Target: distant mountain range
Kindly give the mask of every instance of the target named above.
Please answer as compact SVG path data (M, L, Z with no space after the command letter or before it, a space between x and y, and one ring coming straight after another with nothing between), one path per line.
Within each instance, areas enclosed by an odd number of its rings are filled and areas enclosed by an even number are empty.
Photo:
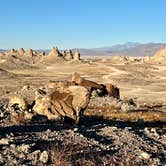
M156 53L155 52L165 47L166 47L166 43L148 43L144 44L138 43L125 43L127 44L112 45L114 46L98 48L86 49L79 49L80 53L83 55L90 55L94 56L101 55L108 56L117 55L121 55L138 56L148 56L146 55L152 56Z
M81 55L86 56L107 56L120 55L137 56L148 56L146 55L152 56L156 53L155 52L165 47L166 47L166 43L148 43L144 44L133 42L127 42L129 43L115 45L107 47L95 48L85 49L87 48L78 48L81 54ZM38 49L37 51L45 51L47 54L50 50L48 49L44 49L46 50L40 49L40 50ZM0 48L0 52L2 52L5 50L1 49ZM75 51L75 49L71 49L74 51Z

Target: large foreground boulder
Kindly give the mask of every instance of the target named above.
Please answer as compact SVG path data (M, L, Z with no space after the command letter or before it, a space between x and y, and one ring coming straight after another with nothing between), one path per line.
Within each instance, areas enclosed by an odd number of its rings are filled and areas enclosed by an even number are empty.
M35 101L34 111L39 114L47 116L49 120L50 119L57 120L63 118L63 117L67 117L71 119L75 122L79 122L79 118L87 106L89 101L89 91L85 88L81 86L69 86L61 92L56 89L56 88L50 92L47 92L43 90L39 90L36 92Z

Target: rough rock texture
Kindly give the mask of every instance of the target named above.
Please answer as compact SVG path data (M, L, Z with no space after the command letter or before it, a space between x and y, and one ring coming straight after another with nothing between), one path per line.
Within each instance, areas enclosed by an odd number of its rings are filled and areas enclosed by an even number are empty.
M104 87L100 84L96 84L98 83L88 80L87 80L81 77L79 73L75 72L76 73L73 73L72 77L71 82L73 82L77 84L85 87L91 91L93 89L101 89Z
M66 54L65 59L68 60L72 60L73 58L73 54L71 49L70 48Z
M9 101L9 105L14 106L19 106L17 107L23 110L27 110L28 106L28 105L27 101L23 98L16 96L12 96L14 97L10 97Z
M17 54L17 50L15 50L14 48L12 49L8 52L7 51L7 55L16 55Z
M74 55L74 60L79 61L80 59L80 54L78 49L77 49Z
M79 75L77 72L73 73L71 81L72 82L81 86L83 86L87 88L90 92L93 92L94 90L98 90L94 92L97 92L98 95L103 96L107 95L112 96L118 98L120 97L120 93L118 88L111 84L99 84L95 82L88 80L85 79L80 76L80 73Z
M111 97L111 96L116 98L120 98L120 93L119 88L118 88L113 85L109 83L108 83L106 84L105 85L105 86L109 96Z
M23 54L24 56L25 50L22 48L21 48L18 50L18 54L22 56Z
M30 49L26 51L25 54L25 55L29 57L33 57L34 53L33 55L33 51L34 50Z
M72 165L78 165L82 166L90 164L91 165L137 165L152 165L157 166L159 165L164 166L166 163L166 149L165 134L166 130L160 128L136 126L125 122L113 122L91 119L83 119L81 124L77 127L73 128L62 124L42 124L25 126L0 128L0 137L1 135L0 144L0 164L5 166L16 165L30 165L34 166L39 165L43 166L48 165L53 166L58 164L63 166Z
M39 114L44 115L48 117L48 119L52 119L56 120L57 119L61 119L62 117L66 117L70 118L75 121L78 121L79 117L83 110L87 107L89 100L89 93L87 89L83 87L79 86L70 86L65 88L63 87L62 86L61 91L57 89L54 89L50 91L52 92L41 90L39 90L36 92L35 101L34 111ZM55 84L54 87L56 86Z
M61 56L61 54L58 49L57 47L53 47L53 48L49 54L47 55L50 56L57 57Z
M62 51L62 56L65 58L67 54L65 50Z

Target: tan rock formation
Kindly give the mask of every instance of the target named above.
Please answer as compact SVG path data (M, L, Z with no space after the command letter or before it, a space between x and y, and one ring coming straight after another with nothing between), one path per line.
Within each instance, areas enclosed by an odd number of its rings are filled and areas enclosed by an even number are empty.
M18 54L22 56L23 54L24 56L25 50L22 48L21 48L18 50Z
M28 104L24 98L17 96L13 96L9 98L9 105L12 105L10 106L14 105L18 105L19 108L23 110L26 110L28 106Z
M65 58L67 54L65 50L62 51L62 56Z
M50 56L57 57L61 56L61 54L58 49L57 47L53 47L53 48L49 54L47 55Z
M65 59L68 60L72 60L73 58L73 54L71 49L70 48L66 54Z
M80 60L80 54L78 49L77 49L74 55L74 60L78 60L76 61Z
M69 86L62 92L61 92L56 89L50 91L52 92L47 92L43 90L38 90L36 93L34 110L36 113L47 116L49 120L50 119L56 119L54 120L61 119L62 117L66 117L70 118L76 122L79 120L80 115L85 108L87 107L89 100L89 93L87 89L83 87L79 86Z
M25 54L26 56L31 57L33 56L33 51L34 50L30 49L26 51Z
M15 50L14 48L12 49L8 52L7 51L7 55L16 55L17 54L17 50Z
M73 82L84 87L85 87L90 91L92 91L94 89L103 89L103 85L99 84L98 84L95 82L88 80L87 80L83 78L76 72L75 72L72 76L71 82Z
M88 80L87 80L83 78L76 72L72 75L71 83L72 82L79 85L84 87L88 89L91 92L95 90L99 90L99 94L102 96L109 95L111 98L111 96L117 98L121 97L120 96L120 93L118 88L115 86L111 84L99 84L95 82Z

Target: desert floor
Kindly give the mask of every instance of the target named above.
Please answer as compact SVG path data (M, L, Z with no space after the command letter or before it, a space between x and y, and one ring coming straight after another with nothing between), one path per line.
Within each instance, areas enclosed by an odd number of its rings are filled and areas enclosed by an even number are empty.
M77 166L89 166L94 165L98 166L105 165L166 165L166 137L165 120L166 114L165 110L166 92L166 66L164 61L159 62L135 59L127 60L121 57L115 57L111 58L105 57L99 57L95 58L83 57L82 61L78 62L57 60L53 59L46 61L42 59L27 59L27 57L6 57L2 56L0 59L0 142L0 165L10 166L11 165L39 165L43 166L47 165L58 166L62 165L66 166L70 165ZM17 93L24 85L33 85L33 87L43 86L49 80L70 80L73 72L79 72L85 78L100 83L111 83L117 86L120 90L121 101L108 97L92 97L83 117L78 125L73 125L66 123L51 122L43 117L33 115L30 122L26 121L23 116L13 116L12 111L13 109L9 107L7 100L3 100L8 95ZM115 110L111 103L117 104L124 101L128 101L131 99L141 107L131 112ZM33 114L29 111L28 115Z
M47 64L36 64L29 67L24 68L24 64L22 64L22 69L18 64L18 67L12 67L12 62L10 67L2 66L0 62L0 68L6 72L1 72L0 83L0 94L2 95L18 89L23 86L28 84L33 85L43 85L46 81L51 80L59 80L70 79L73 72L77 72L87 79L101 83L111 83L117 86L120 90L121 98L131 98L139 102L144 103L160 103L165 104L166 98L166 65L158 63L150 62L138 62L130 61L126 63L120 61L107 58L89 59L85 60L84 56L84 61L79 63L73 62L62 62L58 63L54 62Z

